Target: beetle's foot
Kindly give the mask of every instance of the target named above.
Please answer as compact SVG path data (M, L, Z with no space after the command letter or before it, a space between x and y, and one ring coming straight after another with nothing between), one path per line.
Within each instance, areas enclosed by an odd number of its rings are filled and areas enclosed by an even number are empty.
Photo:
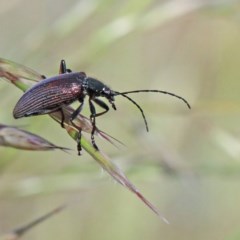
M76 141L77 139L77 148L78 154L80 157L82 149L81 142L81 130L79 130L78 135Z
M66 128L64 126L65 116L62 108L60 108L61 118L61 127L64 128Z
M92 139L92 144L96 151L99 151L99 149L97 145L96 144L94 139Z
M99 151L99 149L96 144L95 141L94 135L96 130L96 126L95 117L94 118L91 114L90 118L92 125L91 137L91 141L93 146L96 150L97 151Z
M94 134L95 132L95 128L94 126L91 134L91 140L93 147L97 150L95 151L99 151L99 149L95 142Z

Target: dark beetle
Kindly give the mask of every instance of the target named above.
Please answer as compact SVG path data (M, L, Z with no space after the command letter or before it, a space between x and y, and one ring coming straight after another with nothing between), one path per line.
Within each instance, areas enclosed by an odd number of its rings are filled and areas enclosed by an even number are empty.
M114 110L116 110L116 107L114 103L114 96L120 95L126 98L136 105L139 110L140 110L144 120L147 131L148 129L146 118L142 109L134 100L126 95L130 93L147 92L156 92L170 95L178 98L184 101L190 109L189 103L184 98L169 92L158 90L138 90L123 92L114 91L98 80L87 76L84 72L71 72L71 70L66 68L65 62L63 59L60 64L60 75L45 79L36 84L23 94L23 95L17 103L14 109L13 114L14 118L28 117L29 116L47 114L56 111L62 111L62 119L61 124L63 128L64 116L62 109L62 105L68 105L77 100L80 102L80 106L73 112L71 119L72 124L74 125L73 121L83 108L84 100L87 94L89 96L88 100L91 114L90 117L93 126L91 135L92 143L95 149L98 150L97 146L94 139L94 133L96 129L96 123L95 118L106 113L109 109L108 105L97 97L103 97L108 100ZM95 103L105 110L96 114L94 103ZM79 135L78 151L80 155L81 147L80 140L81 134L80 130Z

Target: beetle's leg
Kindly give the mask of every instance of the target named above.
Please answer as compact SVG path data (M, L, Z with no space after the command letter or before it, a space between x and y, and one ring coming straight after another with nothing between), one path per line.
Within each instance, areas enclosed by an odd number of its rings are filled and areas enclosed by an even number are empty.
M90 114L90 119L92 124L91 139L93 147L97 150L99 150L95 142L94 135L94 134L96 130L96 120L95 122L96 115L96 111L94 106L93 103L92 104L90 97L89 99L89 104L91 115Z
M78 154L80 157L82 148L81 145L81 133L82 129L80 128L78 133L77 140L77 146Z
M104 111L99 113L95 113L95 117L101 116L102 115L109 111L109 108L107 104L99 99L97 99L97 98L92 100L99 106L104 109L106 110Z
M93 99L93 100L96 104L104 109L105 109L105 111L98 113L97 114L94 106L92 102L91 103L91 99L89 99L89 103L91 115L90 117L92 124L92 129L91 136L92 144L97 151L98 149L98 148L95 142L94 135L94 134L96 130L96 120L95 118L104 114L109 111L109 109L108 105L104 102L98 99Z
M81 145L81 136L82 128L78 126L73 122L73 121L71 117L70 121L73 126L77 129L78 129L78 133L76 141L77 141L77 148L78 154L80 157L82 148Z
M79 101L81 102L80 106L73 112L71 116L70 121L73 126L79 130L77 138L77 145L78 155L82 155L80 153L82 149L81 144L81 133L82 129L73 122L73 121L81 111L83 107L84 101L84 99L80 99Z
M73 126L77 129L78 129L78 133L76 141L77 141L77 148L78 154L80 157L82 149L81 144L81 136L82 128L81 128L75 124L72 120L70 120Z
M81 145L81 136L82 128L81 128L75 124L72 120L70 120L72 125L77 129L78 129L78 133L76 141L77 141L77 148L78 154L80 157L82 148Z
M62 108L59 109L61 110L59 110L61 114L61 127L64 128L64 126L65 116Z
M66 65L65 60L61 60L60 65L59 74L70 73L73 71L71 69L67 69Z
M78 115L79 115L82 110L84 104L84 100L79 100L81 104L80 105L76 110L72 113L70 121L72 122L77 116Z
M67 70L65 60L61 60L60 65L59 74L63 74L67 72Z

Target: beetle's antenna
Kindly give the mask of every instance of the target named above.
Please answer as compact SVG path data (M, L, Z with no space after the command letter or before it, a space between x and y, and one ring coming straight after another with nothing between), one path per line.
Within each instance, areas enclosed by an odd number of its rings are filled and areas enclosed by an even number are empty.
M135 91L120 92L122 93L116 92L116 95L124 95L126 98L126 94L132 93L147 92L152 92L161 93L165 94L170 95L177 98L181 100L187 105L190 110L191 108L191 107L187 100L186 100L182 97L170 92L158 90L133 90Z
M140 111L144 120L145 126L146 126L146 130L149 131L147 122L143 109L131 98L126 95L125 94L127 93L122 93L114 91L115 95L114 93L115 97L116 95L120 95L126 98L130 101L135 105L136 105L136 106Z

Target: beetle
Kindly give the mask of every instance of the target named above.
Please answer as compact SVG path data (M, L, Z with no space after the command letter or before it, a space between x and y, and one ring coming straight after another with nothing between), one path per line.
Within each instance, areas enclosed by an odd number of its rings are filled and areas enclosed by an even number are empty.
M142 115L147 132L149 130L146 118L143 109L131 98L127 95L132 93L151 92L167 94L182 100L188 107L190 109L190 104L182 97L168 91L156 90L138 90L119 92L111 89L102 82L94 78L88 76L83 72L73 72L67 68L64 60L61 60L60 65L59 75L48 78L42 76L44 79L34 85L22 95L22 96L16 104L13 111L14 118L28 117L30 116L48 114L56 111L60 111L62 116L61 125L64 128L64 114L62 108L64 105L68 105L76 101L80 101L80 104L72 114L71 118L71 122L74 126L74 120L83 108L85 97L88 96L88 102L90 110L90 118L92 126L91 137L92 145L98 151L98 147L95 142L94 135L96 128L96 118L108 112L110 107L98 97L106 98L114 110L117 110L114 102L116 96L122 96L130 101L138 108ZM79 130L78 139L78 153L80 156L81 146L81 130ZM98 113L96 111L94 103L104 110Z

